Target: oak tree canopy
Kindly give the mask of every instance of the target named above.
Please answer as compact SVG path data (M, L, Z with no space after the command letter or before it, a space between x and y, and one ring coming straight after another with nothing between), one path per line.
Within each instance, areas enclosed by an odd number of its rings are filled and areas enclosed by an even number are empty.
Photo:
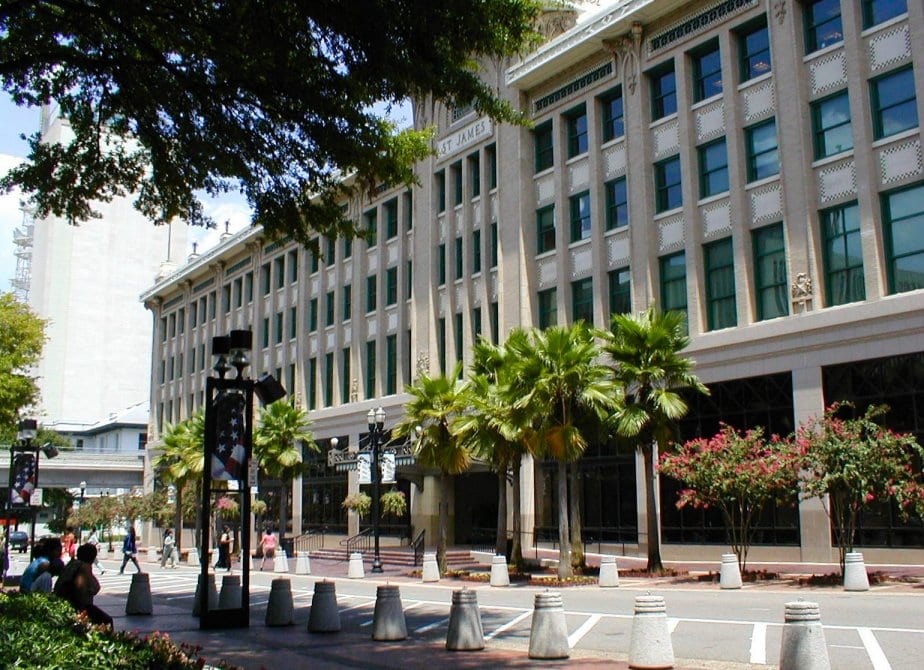
M131 194L137 209L156 224L179 217L195 225L211 224L195 194L201 190L213 195L240 189L254 210L254 220L272 234L287 234L304 243L314 232L332 235L352 230L339 208L343 198L374 184L413 182L412 165L431 151L427 131L399 130L372 112L373 105L414 99L468 105L500 121L520 121L518 113L479 77L478 59L514 55L535 37L532 27L540 8L536 0L212 0L6 0L0 4L0 77L4 89L19 105L49 105L68 121L74 137L64 143L41 144L37 133L29 137L30 160L0 179L0 189L22 188L40 218L56 214L74 224L94 218L93 203ZM347 173L357 176L347 184L340 178Z

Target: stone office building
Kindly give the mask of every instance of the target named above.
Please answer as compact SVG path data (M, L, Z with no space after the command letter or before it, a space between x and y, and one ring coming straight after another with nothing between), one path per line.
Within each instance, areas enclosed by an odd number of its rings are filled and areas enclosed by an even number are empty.
M436 155L418 165L419 188L381 188L375 199L347 204L350 216L375 234L367 241L321 240L321 259L291 244L265 241L259 228L242 232L186 265L142 296L155 316L152 407L155 433L192 413L202 402L211 336L247 326L255 331L254 370L276 373L314 418L314 431L324 449L333 437L354 450L365 434L367 410L382 405L392 426L402 411L403 387L421 370L436 372L469 357L478 334L499 342L512 326L543 326L583 319L603 327L612 311L641 311L651 304L686 312L698 374L713 390L709 398L695 398L682 437L713 434L721 421L785 434L838 398L891 404L891 426L924 435L924 178L917 90L924 89L924 4L899 0L729 0L714 2L633 1L581 3L543 16L544 44L517 62L485 62L483 75L536 123L533 128L497 125L467 109L448 109L422 101L414 107L415 125L437 127ZM582 462L585 535L605 547L644 552L646 537L639 462L603 443L590 446ZM831 560L830 530L820 504L795 502L764 517L752 559ZM297 529L323 524L353 533L358 526L339 506L346 493L357 489L356 474L338 472L321 455L297 487L293 512ZM669 481L661 491L664 557L714 557L723 538L721 520L706 513L677 512ZM924 536L920 522L905 522L886 509L864 519L861 542L869 560L921 561ZM493 476L477 471L456 478L452 510L455 542L471 542L495 522ZM540 539L554 535L554 468L529 460L522 476L526 529ZM411 494L410 522L416 530L436 527L435 480L411 464L399 466L399 486Z

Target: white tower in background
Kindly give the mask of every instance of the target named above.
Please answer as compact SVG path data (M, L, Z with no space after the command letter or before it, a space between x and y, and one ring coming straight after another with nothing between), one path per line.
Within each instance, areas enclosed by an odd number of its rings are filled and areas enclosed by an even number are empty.
M130 198L118 198L108 203L97 203L95 208L102 216L75 227L58 218L36 219L31 234L31 276L28 299L33 310L48 322L46 333L48 338L37 371L41 393L40 420L45 426L65 432L78 431L150 398L151 316L139 299L141 292L149 287L166 262L182 260L186 248L188 228L184 222L157 227L142 217L132 206ZM46 142L66 141L70 128L58 115L42 110L42 135Z

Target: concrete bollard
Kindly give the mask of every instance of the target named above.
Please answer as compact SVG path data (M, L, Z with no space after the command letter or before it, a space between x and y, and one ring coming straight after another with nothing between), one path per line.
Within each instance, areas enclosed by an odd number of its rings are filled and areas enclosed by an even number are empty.
M155 547L149 547L146 551L146 562L157 563L159 560L158 553L158 549Z
M251 572L254 570L253 555L249 553L248 558L248 568Z
M844 581L844 589L847 591L868 591L870 587L867 573L864 561L863 554L858 552L849 552L845 554Z
M362 554L358 552L350 553L348 568L348 578L353 579L364 579L364 574L363 559Z
M339 632L341 628L339 610L336 598L335 582L323 581L315 582L308 623L308 632L321 633Z
M663 596L645 595L635 597L635 614L633 619L628 660L629 668L650 670L674 668L674 654L667 619L665 602Z
M559 592L548 591L534 595L534 608L529 643L529 658L542 659L564 659L570 656L570 648L568 642L568 633L561 595Z
M151 615L153 610L149 573L133 573L125 611L127 615Z
M422 582L438 582L440 579L440 573L435 552L426 552L423 557Z
M294 624L294 605L290 580L285 578L272 579L270 594L265 617L265 626L288 626Z
M830 666L824 634L820 619L820 609L817 603L802 601L786 603L780 655L780 670L830 670Z
M739 566L736 554L732 553L727 553L721 555L720 580L720 588L725 589L738 589L742 588L742 580Z
M217 609L225 609L238 608L242 606L242 590L239 576L233 575L227 575L222 578L222 585L217 604Z
M208 592L208 606L209 610L215 610L219 601L219 595L216 587L214 574L210 574L206 577ZM192 615L199 618L202 610L201 593L203 576L199 575L194 599Z
M195 548L189 548L186 561L187 565L200 567L200 560L198 550Z
M495 555L492 559L490 582L490 586L495 587L505 587L510 585L509 571L505 556L501 555Z
M372 639L378 641L398 641L407 639L407 628L400 595L400 591L397 585L386 584L378 586L373 618L373 626Z
M276 552L274 560L274 573L285 573L289 572L288 557L284 550L281 549Z
M452 599L446 643L447 650L456 651L472 651L484 649L485 645L482 622L477 601L477 592L463 588L452 592Z
M295 573L299 575L311 575L310 557L308 552L302 551L298 551L296 554L296 566Z
M599 586L604 588L619 587L618 569L616 562L616 557L611 555L602 555L601 560L598 582Z

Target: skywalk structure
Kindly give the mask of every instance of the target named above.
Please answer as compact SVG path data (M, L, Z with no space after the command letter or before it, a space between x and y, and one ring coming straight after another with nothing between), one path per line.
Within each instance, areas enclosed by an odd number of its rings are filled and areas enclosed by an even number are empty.
M513 326L543 326L583 319L603 327L612 312L645 310L650 304L687 313L697 374L711 387L711 397L694 398L681 436L712 435L721 421L786 434L835 399L889 403L891 427L924 435L924 176L917 90L924 89L924 6L919 2L868 0L680 2L680 0L581 3L542 16L545 44L516 62L484 62L484 76L536 123L534 129L498 125L468 109L449 109L420 100L414 106L415 127L436 126L436 155L417 166L420 187L381 187L373 199L347 203L349 216L373 234L368 241L321 240L321 259L290 243L266 240L258 227L230 237L145 291L143 299L155 316L151 406L154 436L200 407L210 365L209 338L239 327L255 330L254 373L272 372L310 413L321 449L363 447L368 410L382 405L394 420L407 398L402 389L419 373L449 370L457 359L468 364L477 334L499 343ZM609 444L591 444L581 462L585 536L607 550L644 551L647 542L640 463ZM831 560L831 533L820 504L794 501L762 518L753 559ZM306 454L311 471L295 484L294 532L321 525L352 535L359 527L340 502L358 487L357 472L341 473L325 455ZM709 512L676 511L674 486L661 483L664 557L715 557L725 537L720 518ZM496 516L495 477L478 469L454 479L451 541L461 544L491 538ZM923 529L885 509L864 518L860 541L868 560L922 560ZM527 542L555 536L555 467L527 458L521 475ZM435 530L438 508L434 474L400 460L396 485L410 495L410 513L391 530Z

